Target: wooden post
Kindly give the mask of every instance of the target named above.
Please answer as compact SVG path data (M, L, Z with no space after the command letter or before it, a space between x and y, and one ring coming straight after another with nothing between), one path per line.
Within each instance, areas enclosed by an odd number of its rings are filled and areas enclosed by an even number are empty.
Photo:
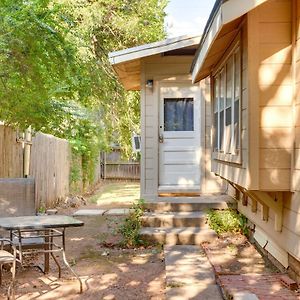
M242 204L243 206L247 206L248 204L248 198L247 194L243 193Z
M25 137L24 154L24 176L26 179L29 175L30 166L30 162L31 144L31 136L32 138L31 130L31 126L29 126L27 130L25 132Z
M240 199L240 192L236 187L235 189L235 198L238 202Z
M283 193L281 192L277 192L276 195L275 201L277 202L278 208L277 213L275 215L275 231L280 232L282 231L283 221Z
M262 220L267 222L268 221L269 213L269 207L267 205L263 204L262 205Z
M257 211L257 201L256 200L251 198L252 204L251 211L254 213L258 212Z

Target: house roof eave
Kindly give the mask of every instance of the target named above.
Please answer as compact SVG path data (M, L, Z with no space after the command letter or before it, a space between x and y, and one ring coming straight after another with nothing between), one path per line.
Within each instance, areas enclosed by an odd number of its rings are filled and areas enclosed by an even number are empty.
M192 79L193 83L197 82L207 76L209 72L204 72L204 68L206 70L210 69L205 64L206 60L209 58L211 49L213 48L214 44L220 37L223 33L222 31L226 26L231 27L230 24L239 24L239 22L234 22L239 19L244 15L258 6L269 0L242 0L244 1L236 0L217 0L205 28L205 30L201 40L191 67ZM213 66L216 62L211 61L211 66ZM224 46L224 51L226 50Z
M141 60L147 57L160 54L167 52L190 47L195 47L199 44L201 36L191 36L187 35L174 38L170 38L162 41L156 42L122 50L109 53L109 60L111 64L119 79L124 86L126 90L140 90L140 84Z

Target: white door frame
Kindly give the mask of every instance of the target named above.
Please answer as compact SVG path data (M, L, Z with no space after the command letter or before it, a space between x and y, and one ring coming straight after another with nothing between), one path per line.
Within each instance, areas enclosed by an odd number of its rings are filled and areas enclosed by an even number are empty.
M203 123L201 119L201 109L202 111L200 87L199 85L193 85L189 82L183 82L173 81L171 82L160 82L158 86L158 140L160 134L164 132L162 121L164 117L163 114L164 114L163 105L163 97L162 88L174 88L174 90L169 92L171 94L170 98L174 97L183 98L190 97L194 99L194 129L193 134L196 138L197 158L197 162L199 178L197 178L197 182L196 186L191 187L187 186L186 187L178 185L174 188L177 192L181 191L196 190L200 192L202 172L201 163L202 158L201 154L201 136L202 132L201 127ZM161 145L162 144L158 143L158 187L159 191L165 190L163 185L162 187L160 178L163 166L162 165L162 156ZM185 137L186 137L193 132L178 132L176 133ZM187 92L188 87L194 90ZM181 93L180 88L183 88L182 92ZM177 87L179 90L175 91ZM176 97L176 92L178 93ZM168 189L168 187L165 188Z

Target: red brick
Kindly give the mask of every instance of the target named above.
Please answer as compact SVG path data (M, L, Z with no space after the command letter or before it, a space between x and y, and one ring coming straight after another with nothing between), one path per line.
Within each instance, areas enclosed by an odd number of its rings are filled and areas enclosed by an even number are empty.
M298 287L297 283L286 275L282 276L280 278L281 283L289 289L293 291L297 290L298 288Z

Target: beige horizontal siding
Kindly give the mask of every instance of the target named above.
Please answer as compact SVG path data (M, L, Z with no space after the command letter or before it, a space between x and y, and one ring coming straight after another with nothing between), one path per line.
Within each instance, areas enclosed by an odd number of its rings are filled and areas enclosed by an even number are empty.
M263 5L262 6L259 11L259 18L261 22L291 22L292 18L291 17L291 1L289 0L271 0L273 1L268 1Z
M274 85L290 85L292 84L292 80L291 67L289 64L261 64L259 68L259 85L261 89L265 86Z
M293 95L293 90L291 85L273 85L271 86L261 86L260 91L260 106L288 106L292 105Z
M290 177L291 171L290 173L290 168L286 169L273 168L271 169L260 169L259 175L260 177L259 186L260 190L267 191L289 191L290 189Z
M292 0L272 0L258 7L258 13L259 31L258 35L259 41L259 70L258 75L260 104L260 137L259 166L260 170L259 175L259 188L268 191L289 191L291 184L291 161L292 135L288 136L286 130L289 130L292 134L293 122L293 112L292 107L293 93L292 82L293 84L292 69Z
M282 107L274 106L266 106L260 108L260 127L267 128L291 128L293 125L293 116L291 106L280 106Z
M265 64L291 64L292 62L292 48L290 43L283 44L281 43L277 43L273 44L265 44L260 46L259 53L260 61Z
M237 184L244 187L247 187L247 182L248 176L247 178L248 173L246 169L243 167L238 167L235 165L229 164L225 164L215 160L213 160L212 163L212 171L217 174L224 178L228 179L228 180ZM247 158L247 152L245 151L243 155L242 153L243 161Z
M261 149L260 154L260 167L263 169L273 169L274 167L280 169L285 169L289 170L291 165L291 157L290 152L289 152L284 149Z
M259 38L262 45L263 44L274 43L278 43L285 44L290 43L291 39L291 22L260 22ZM272 15L273 14L275 10L272 10L267 14Z
M249 205L246 207L242 205L240 200L238 207L239 211L246 215L251 221L264 230L267 235L277 243L280 247L300 260L300 235L298 234L299 230L294 227L293 222L298 225L299 215L286 208L284 210L284 216L282 232L276 232L274 229L274 220L273 213L274 212L270 211L270 216L267 222L262 220L261 215L261 208L258 204L258 210L255 214L251 210L251 206Z
M164 67L163 68L163 64L156 64L152 63L146 65L146 71L149 77L149 75L153 75L151 76L159 75L165 75L163 74L171 75L184 74L188 74L190 70L190 64L189 66L186 64L179 64L181 63L176 64L172 64L164 65Z
M290 149L292 146L292 132L293 132L292 128L261 128L260 133L260 138L259 143L261 148L286 149L284 148Z
M295 86L295 103L298 104L300 103L300 82L297 82ZM300 63L299 66L296 68L297 70L298 73L300 70Z

